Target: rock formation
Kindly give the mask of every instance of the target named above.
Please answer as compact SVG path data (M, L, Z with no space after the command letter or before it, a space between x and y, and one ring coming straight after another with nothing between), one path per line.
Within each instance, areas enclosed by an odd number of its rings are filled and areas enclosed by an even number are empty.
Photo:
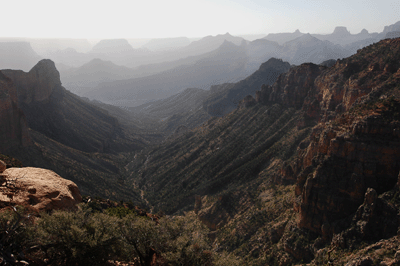
M65 210L76 209L76 204L82 202L82 197L76 184L71 181L64 179L51 170L29 167L23 168L9 168L5 170L1 176L0 195L0 204L4 206L11 205L19 205L30 206L38 211Z
M355 56L339 61L332 67L323 71L315 80L313 86L307 85L300 88L308 88L304 102L289 101L294 107L301 105L307 119L319 124L314 127L309 139L300 145L297 160L284 173L293 174L297 180L296 194L300 197L295 208L299 211L299 226L321 234L331 235L344 229L340 226L342 220L352 216L365 201L367 189L371 188L379 194L394 188L397 182L400 165L398 161L400 154L400 119L399 114L400 106L395 88L400 79L399 63L391 58L400 58L400 40L382 40L378 45L365 48ZM297 95L292 99L299 99L301 89L294 88L278 94L281 99L291 99L290 95ZM390 234L385 231L372 238L384 237Z
M17 90L13 83L11 79L7 77L0 70L0 119L1 123L0 132L0 151L3 153L7 152L13 148L24 147L28 146L32 143L29 134L25 116L22 111L19 107L17 97Z
M336 37L344 37L350 35L350 33L347 29L346 27L342 26L337 26L334 30L333 34L336 35L338 36Z
M14 83L17 88L18 100L20 103L29 104L33 102L43 102L48 100L54 89L61 86L60 75L53 61L46 59L44 59L38 62L28 73L22 71L14 70L3 70L3 73L11 79Z
M290 68L290 64L279 59L271 58L269 60L261 65L257 71L245 79L231 86L226 86L222 88L217 92L214 93L203 102L203 108L206 109L209 114L213 116L222 116L227 114L236 108L239 102L248 95L253 95L263 84L272 85L277 79L281 73L287 72Z
M302 111L303 121L298 121L298 128L315 125L309 138L300 143L298 156L292 164L284 164L279 182L286 184L297 180L296 194L298 198L295 208L299 213L298 227L308 229L328 238L346 228L343 224L350 226L352 216L357 222L354 228L360 238L377 239L394 235L399 222L392 225L377 218L382 213L391 220L397 221L395 212L391 211L391 207L379 198L375 204L366 199L372 197L373 193L381 194L394 188L398 182L400 150L400 103L397 95L396 86L400 80L399 64L396 58L400 58L400 40L382 40L378 45L365 48L356 55L343 60L339 60L329 68L312 64L305 64L292 68L286 73L281 75L272 86L264 85L256 93L255 101L264 105L272 105L277 103L287 108L294 108ZM243 100L242 106L251 106L253 102L250 96ZM370 204L380 207L374 211ZM378 227L383 230L371 230Z
M135 193L129 188L118 183L116 176L120 174L117 165L118 159L112 160L104 154L109 153L116 154L122 151L131 151L144 146L141 137L131 131L130 126L123 127L116 118L110 115L104 110L94 106L68 91L61 85L60 76L53 62L49 60L42 60L27 73L20 70L2 70L0 78L0 153L10 155L24 163L24 165L50 169L79 184L81 190L88 194L113 198L108 191L112 186L120 186L118 197L125 192L130 195Z
M76 149L90 152L95 151L106 151L115 147L111 147L116 144L113 140L121 136L121 128L116 118L110 116L104 111L85 102L62 87L60 79L60 75L54 64L51 60L43 59L27 73L19 70L3 70L4 75L10 78L15 85L16 89L19 107L21 108L26 116L29 128L41 133L54 140ZM118 149L129 149L124 144L118 145Z

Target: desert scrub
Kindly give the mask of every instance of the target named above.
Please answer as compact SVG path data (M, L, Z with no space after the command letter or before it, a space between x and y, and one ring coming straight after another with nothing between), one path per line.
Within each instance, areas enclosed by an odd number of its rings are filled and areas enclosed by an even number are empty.
M37 237L42 251L50 264L65 265L100 265L113 257L117 256L121 245L120 238L117 234L118 218L100 213L92 213L80 210L76 212L57 211L52 214L43 214L37 223Z
M153 218L125 212L117 208L108 213L93 212L92 208L83 208L81 205L81 209L75 212L59 211L29 215L23 208L11 208L0 212L1 240L0 245L0 258L8 265L15 265L20 260L24 260L33 265L66 265L70 266L85 265L106 265L109 260L133 262L137 265L147 266L151 262L156 260L161 265L230 265L240 265L240 260L227 253L216 253L208 237L208 230L197 218L193 213L188 213L184 216Z
M34 235L33 220L32 216L28 214L27 210L21 207L16 208L14 207L9 207L9 209L3 209L0 215L0 253L1 265L14 265L19 259L23 259L24 255L24 251L35 245L34 240Z

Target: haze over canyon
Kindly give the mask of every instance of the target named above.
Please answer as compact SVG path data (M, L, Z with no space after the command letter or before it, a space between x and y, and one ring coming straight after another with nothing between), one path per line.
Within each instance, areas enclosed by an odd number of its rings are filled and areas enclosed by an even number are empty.
M49 38L6 36L0 38L0 225L0 265L298 265L399 265L400 259L400 21L383 26L377 33L367 30L373 23L355 33L338 24L331 33L294 31L276 33L260 34L260 29L243 34L224 32L203 37L121 38L98 38L93 36L74 38ZM242 12L244 19L257 8L264 10L264 3L252 1ZM239 15L243 2L236 1L229 10ZM219 8L216 4L207 2L204 6ZM400 6L390 1L393 10Z

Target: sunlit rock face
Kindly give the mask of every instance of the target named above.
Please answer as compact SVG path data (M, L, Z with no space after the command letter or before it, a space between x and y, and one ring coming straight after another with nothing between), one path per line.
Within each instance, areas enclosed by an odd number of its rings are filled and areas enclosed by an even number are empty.
M0 203L5 203L29 206L39 211L46 210L68 210L77 209L76 204L81 202L82 198L79 190L77 186L74 182L65 179L61 177L54 172L50 170L40 168L28 167L23 168L9 168L4 171L2 175L3 182L12 183L12 188L5 186L0 189Z

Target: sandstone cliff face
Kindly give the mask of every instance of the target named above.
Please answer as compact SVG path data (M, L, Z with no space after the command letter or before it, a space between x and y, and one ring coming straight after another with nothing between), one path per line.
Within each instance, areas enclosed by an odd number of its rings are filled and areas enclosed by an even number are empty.
M12 81L7 77L0 71L0 119L1 123L0 132L0 151L4 153L8 152L11 149L19 147L24 147L28 146L32 143L29 134L25 116L22 111L18 106L17 94L17 90Z
M78 187L71 181L62 178L53 171L39 168L26 167L24 168L9 168L5 170L1 176L0 201L0 205L19 205L30 206L39 211L47 210L47 211L64 209L65 210L77 209L76 204L81 202L82 200Z

